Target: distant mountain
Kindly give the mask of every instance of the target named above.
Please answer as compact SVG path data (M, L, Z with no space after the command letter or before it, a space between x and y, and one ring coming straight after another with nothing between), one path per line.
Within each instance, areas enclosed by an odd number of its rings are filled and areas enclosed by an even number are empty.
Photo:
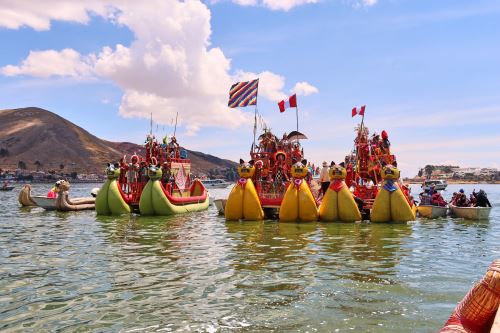
M129 158L134 152L142 154L144 150L142 146L128 142L111 142L100 139L78 126L52 112L36 107L0 110L0 168L7 169L15 169L21 166L28 170L52 170L70 172L102 173L107 162L118 161L125 153ZM199 152L187 150L192 163L192 172L196 174L212 172L216 169L234 168L237 163Z

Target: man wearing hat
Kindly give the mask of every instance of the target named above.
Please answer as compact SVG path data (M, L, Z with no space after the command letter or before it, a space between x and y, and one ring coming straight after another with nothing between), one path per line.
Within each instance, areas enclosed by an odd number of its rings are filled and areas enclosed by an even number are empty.
M321 190L324 196L330 184L329 171L328 165L326 161L325 160L322 164L322 168L320 174Z
M468 205L468 201L463 189L460 189L458 193L457 199L456 202L456 206L461 207L467 207Z

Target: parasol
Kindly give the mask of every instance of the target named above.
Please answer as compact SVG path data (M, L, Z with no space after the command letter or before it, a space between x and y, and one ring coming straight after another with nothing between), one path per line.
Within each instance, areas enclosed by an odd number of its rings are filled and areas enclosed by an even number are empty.
M295 140L304 139L308 139L307 136L300 132L296 131L293 131L289 133L287 137L289 141L290 140Z

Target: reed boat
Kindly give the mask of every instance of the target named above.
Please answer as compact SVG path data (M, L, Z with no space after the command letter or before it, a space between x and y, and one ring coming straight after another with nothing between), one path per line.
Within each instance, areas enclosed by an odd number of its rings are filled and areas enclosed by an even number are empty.
M450 204L450 210L453 216L462 218L470 220L475 220L488 219L492 208L490 207L458 207Z
M125 155L118 163L109 163L106 170L107 180L97 194L96 203L96 211L98 215L113 215L128 214L133 212L145 215L158 215L163 216L198 211L207 209L209 204L209 196L206 188L200 180L191 178L191 162L187 155L187 151L179 146L175 137L165 137L162 144L156 140L154 135L150 134L146 139L144 156L133 155L128 161Z
M60 180L56 182L56 186L51 190L55 192L54 197L42 196L33 196L31 192L31 185L28 184L24 185L19 194L18 200L21 205L25 207L30 206L40 207L46 210L71 211L88 210L93 210L95 207L95 197L70 198L69 192L70 184L67 180Z
M448 207L437 206L433 205L419 205L418 207L417 205L417 210L420 217L423 217L431 219L443 217L446 217L448 211Z
M474 333L500 333L500 258L493 261L484 277L479 282L475 284L458 304L445 324L439 333L459 333L463 332Z
M405 222L415 220L417 209L411 195L409 186L400 182L400 172L397 167L396 156L391 153L388 133L384 129L380 135L375 133L370 135L369 130L364 124L364 114L360 125L355 128L356 135L351 153L345 157L345 164L346 172L345 183L352 191L361 208L360 209L364 219L368 219L374 222Z
M262 133L258 138L258 143L253 145L250 154L250 160L246 162L241 158L238 168L239 179L229 195L224 209L226 220L260 220L264 218L273 218L286 215L288 220L295 216L294 211L298 210L299 202L295 202L294 195L306 196L310 206L310 198L315 198L312 194L311 185L312 178L307 167L307 162L304 158L304 153L299 140L308 138L303 134L297 131L293 131L280 138L273 134L270 129L264 128ZM291 187L298 183L297 192L292 193ZM289 198L290 202L284 205L287 192L290 193ZM313 199L315 212L317 209L317 202Z

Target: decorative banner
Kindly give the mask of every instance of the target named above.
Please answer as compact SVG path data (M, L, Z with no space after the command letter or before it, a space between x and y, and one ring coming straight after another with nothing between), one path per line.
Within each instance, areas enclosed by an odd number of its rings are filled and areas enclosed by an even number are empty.
M171 171L173 175L176 184L180 190L184 190L186 186L187 179L187 175L189 175L190 171L190 166L186 163L172 163L171 166Z
M228 106L231 108L240 107L244 107L257 104L257 98L259 78L255 80L246 82L239 82L232 85L230 89L229 96Z

